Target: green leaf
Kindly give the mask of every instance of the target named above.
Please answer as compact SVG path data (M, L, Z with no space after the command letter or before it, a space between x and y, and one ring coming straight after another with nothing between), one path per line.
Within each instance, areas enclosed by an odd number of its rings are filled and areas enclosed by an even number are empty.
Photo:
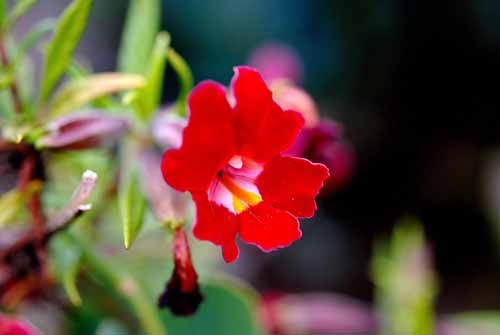
M64 288L71 302L75 305L81 305L81 298L76 285L77 278L80 268L82 257L82 253L79 246L75 245L70 237L64 232L60 232L51 240L50 247L50 252L53 270Z
M13 57L14 62L18 63L20 59L22 59L26 55L28 51L32 48L40 41L43 36L49 32L53 31L56 25L57 21L53 19L46 19L37 23L26 35L21 41L17 50L14 59Z
M390 240L376 245L374 258L372 262L372 271L374 283L376 287L376 302L382 319L381 323L384 335L398 331L414 334L429 335L433 333L434 325L434 299L437 292L437 280L432 265L431 255L425 240L423 230L419 221L412 217L405 217L398 223Z
M118 69L122 72L127 72L144 74L147 69L147 67L156 36L159 30L160 22L160 15L161 9L160 0L130 0L128 12L120 47L118 58Z
M59 20L53 37L48 46L41 86L40 100L43 105L47 101L53 89L70 64L75 49L81 38L85 28L92 4L92 0L75 0L66 9Z
M169 62L179 78L180 86L180 92L176 104L176 108L178 115L184 117L187 113L187 99L189 94L193 87L194 82L192 73L187 63L174 49L170 48L167 56Z
M38 181L33 181L28 184L27 188L23 191L19 191L18 189L14 189L3 194L0 198L0 227L2 227L13 222L18 216L22 210L24 206L26 201L33 193L38 192L41 188L41 183Z
M211 282L201 286L201 290L204 296L204 300L196 313L188 318L182 318L174 316L166 310L162 316L165 323L168 327L169 333L179 335L254 335L263 334L262 330L259 326L256 316L257 308L257 300L255 294L248 294L249 290L236 283L222 282Z
M140 118L143 120L148 120L155 110L159 107L160 103L163 84L163 79L167 58L167 54L170 42L170 38L169 34L165 32L161 32L157 36L153 50L150 58L150 62L147 77L147 84L138 94L135 106Z
M14 78L13 74L9 71L4 71L0 70L0 89L6 89L10 86L14 79Z
M12 222L19 212L23 207L22 197L22 193L15 189L3 194L0 198L0 228Z
M120 212L123 226L124 244L125 248L128 249L138 234L143 223L144 219L146 200L140 189L139 179L137 170L131 166L120 182L119 189L119 200Z
M6 4L6 0L0 0L0 28L3 28L4 22L5 24L6 16L6 11L7 7Z
M104 73L86 77L67 83L56 95L51 102L49 109L49 118L55 118L66 114L73 110L77 109L97 98L114 93L122 91L140 88L144 86L145 82L142 76L134 74L108 73Z
M500 311L474 311L461 313L447 317L444 322L447 326L446 329L450 329L450 333L462 334L472 334L479 335L500 334Z
M39 0L18 0L6 19L4 27L7 30L12 28L22 16L34 6L38 1Z
M124 325L119 322L116 320L107 318L100 322L98 328L95 333L97 335L125 335L129 334L127 330L124 326Z

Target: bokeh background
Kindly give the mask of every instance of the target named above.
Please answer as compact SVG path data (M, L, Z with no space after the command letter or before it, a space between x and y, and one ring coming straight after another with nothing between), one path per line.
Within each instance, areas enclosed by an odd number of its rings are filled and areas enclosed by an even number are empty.
M294 292L327 291L341 292L365 301L373 300L373 286L369 272L374 240L388 234L401 215L414 214L422 220L435 257L435 264L440 280L437 308L441 312L500 308L500 189L500 103L499 96L500 60L500 2L481 0L431 1L361 0L264 0L202 1L165 0L162 9L162 28L171 32L173 46L191 65L196 81L209 78L228 84L234 65L247 63L252 52L263 43L279 42L295 50L302 63L302 85L315 99L322 114L343 124L346 138L354 145L357 158L356 171L350 183L320 200L320 209L316 220L303 223L304 237L290 248L264 255L251 247L244 247L240 262L222 268L243 277L260 290ZM78 52L80 60L89 64L97 71L115 70L117 52L128 1L95 1L90 22ZM41 17L56 17L70 1L55 0L40 2L18 26L20 33ZM176 78L169 68L166 78L164 102L170 101L177 95Z

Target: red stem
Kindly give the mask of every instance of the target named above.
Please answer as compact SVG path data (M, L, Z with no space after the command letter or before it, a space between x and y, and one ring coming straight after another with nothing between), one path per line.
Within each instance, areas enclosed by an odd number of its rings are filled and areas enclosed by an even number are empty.
M36 239L37 241L41 241L43 239L45 227L45 219L41 207L40 192L35 192L31 197L31 198L28 202L27 206L31 213L32 222ZM25 191L29 183L33 178L34 173L36 168L36 158L34 153L29 153L23 161L19 174L17 187L22 191Z

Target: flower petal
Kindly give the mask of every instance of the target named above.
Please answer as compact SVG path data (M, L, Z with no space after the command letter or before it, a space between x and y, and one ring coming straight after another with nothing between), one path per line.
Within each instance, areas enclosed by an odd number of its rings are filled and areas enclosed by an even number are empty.
M238 229L238 224L237 217L224 207L208 200L207 194L198 192L192 194L196 207L196 216L193 228L193 235L200 240L206 240L222 247L222 251L224 259L228 263L237 259L239 254L239 250L235 240Z
M240 238L245 242L255 245L265 252L269 252L278 248L286 247L301 237L302 233L300 229L298 220L288 212L270 206L263 201L255 206L251 207L239 215L240 223Z
M324 181L329 175L328 169L323 164L316 164L302 158L288 157L276 157L265 165L264 169L257 179L256 183L263 199L272 206L286 210L298 217L312 217L317 208L314 199L322 186Z
M187 126L183 132L183 142L180 148L171 150L165 152L162 164L163 175L166 182L179 191L198 191L207 190L210 181L234 154L236 149L236 138L233 113L227 101L225 88L220 84L209 81L205 81L197 86L190 95L189 100L190 117Z
M290 146L304 124L304 119L300 113L292 111L284 111L273 101L271 92L257 71L248 67L237 67L233 78L232 87L236 101L235 112L238 135L239 150L241 155L251 158L259 162L264 162L272 158Z

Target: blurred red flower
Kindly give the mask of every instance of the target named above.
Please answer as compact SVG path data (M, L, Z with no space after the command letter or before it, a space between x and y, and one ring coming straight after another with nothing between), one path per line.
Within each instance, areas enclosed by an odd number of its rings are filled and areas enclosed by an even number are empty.
M169 185L180 191L190 191L197 209L193 233L198 239L210 241L222 247L222 253L226 262L234 261L240 253L235 241L237 233L244 242L255 245L265 252L288 246L302 236L297 218L312 217L316 209L315 197L329 173L325 165L312 163L304 158L285 157L280 154L293 144L304 123L304 119L300 113L293 111L285 111L273 100L271 92L257 71L247 67L236 67L232 85L232 92L236 102L233 108L228 101L225 87L215 82L207 81L199 84L190 95L189 102L190 118L184 131L181 148L166 151L161 166L164 178Z

